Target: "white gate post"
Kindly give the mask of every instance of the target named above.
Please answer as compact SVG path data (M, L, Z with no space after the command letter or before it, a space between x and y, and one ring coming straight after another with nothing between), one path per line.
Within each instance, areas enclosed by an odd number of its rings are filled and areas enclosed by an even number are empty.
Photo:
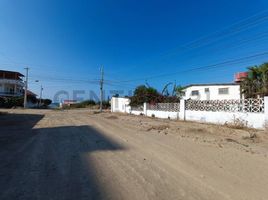
M267 125L268 121L268 96L265 96L264 99L264 110L265 118L265 122L264 126L265 126ZM263 127L265 128L267 127Z
M147 103L144 103L143 110L145 116L147 116Z
M113 112L113 105L114 107L113 101L114 97L112 97L110 101L111 101L111 112Z
M181 120L186 120L186 119L185 116L186 118L185 113L185 100L181 99L180 102L179 118Z

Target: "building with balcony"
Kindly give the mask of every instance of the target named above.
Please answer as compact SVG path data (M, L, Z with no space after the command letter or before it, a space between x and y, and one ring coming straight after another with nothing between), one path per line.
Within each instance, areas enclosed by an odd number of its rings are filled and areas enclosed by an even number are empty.
M18 72L10 71L0 70L0 96L2 97L21 96L22 96L24 92L23 87L24 87L24 83L22 79L24 76L24 75Z

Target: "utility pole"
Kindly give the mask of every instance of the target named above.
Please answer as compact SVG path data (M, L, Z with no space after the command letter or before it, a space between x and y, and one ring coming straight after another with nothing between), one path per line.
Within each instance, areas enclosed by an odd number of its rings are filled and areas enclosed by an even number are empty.
M26 71L25 87L24 92L24 108L27 108L27 98L28 84L28 79L29 67L27 67L23 69L27 70Z
M39 103L39 108L41 106L42 100L42 95L43 89L42 84L40 90Z
M101 66L100 72L101 72L100 87L100 112L102 112L103 102L102 103L103 99L103 89L104 75L103 66Z

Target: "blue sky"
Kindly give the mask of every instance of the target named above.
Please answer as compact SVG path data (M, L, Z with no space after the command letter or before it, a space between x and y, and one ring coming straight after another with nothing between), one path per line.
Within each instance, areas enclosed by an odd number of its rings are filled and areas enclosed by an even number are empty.
M89 90L98 91L99 68L103 64L105 72L105 85L106 95L109 95L109 90L124 90L126 94L128 90L146 82L150 85L160 90L169 82L175 82L181 85L196 83L233 82L233 74L238 71L244 71L246 67L267 61L267 55L233 64L228 64L215 68L185 72L190 69L266 52L268 43L268 21L265 17L268 16L268 1L264 0L216 0L205 0L201 1L187 0L168 1L152 0L136 1L128 0L105 0L101 1L93 0L74 1L68 0L0 0L0 69L15 70L24 73L24 66L30 66L30 89L38 94L41 82L44 88L44 97L52 98L57 91L64 90L69 91L71 96L73 90L86 90L85 95L80 95L84 98L89 97ZM190 43L204 37L206 38L195 43ZM255 23L258 17L264 17L263 19ZM170 74L167 76L157 76L163 74ZM229 28L233 24L233 29ZM34 82L39 79L39 83Z

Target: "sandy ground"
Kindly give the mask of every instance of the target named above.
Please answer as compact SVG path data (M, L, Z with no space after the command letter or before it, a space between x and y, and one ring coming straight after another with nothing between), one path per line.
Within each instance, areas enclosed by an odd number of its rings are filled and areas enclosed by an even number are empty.
M159 199L208 200L228 199L255 200L268 200L268 134L264 131L234 129L222 126L147 118L142 116L134 116L108 113L96 114L87 110L52 111L48 110L0 110L9 114L0 114L0 199L6 200L11 199L34 200L39 199L50 200L71 199L75 200L86 199L137 199L142 200L151 199L155 200Z

